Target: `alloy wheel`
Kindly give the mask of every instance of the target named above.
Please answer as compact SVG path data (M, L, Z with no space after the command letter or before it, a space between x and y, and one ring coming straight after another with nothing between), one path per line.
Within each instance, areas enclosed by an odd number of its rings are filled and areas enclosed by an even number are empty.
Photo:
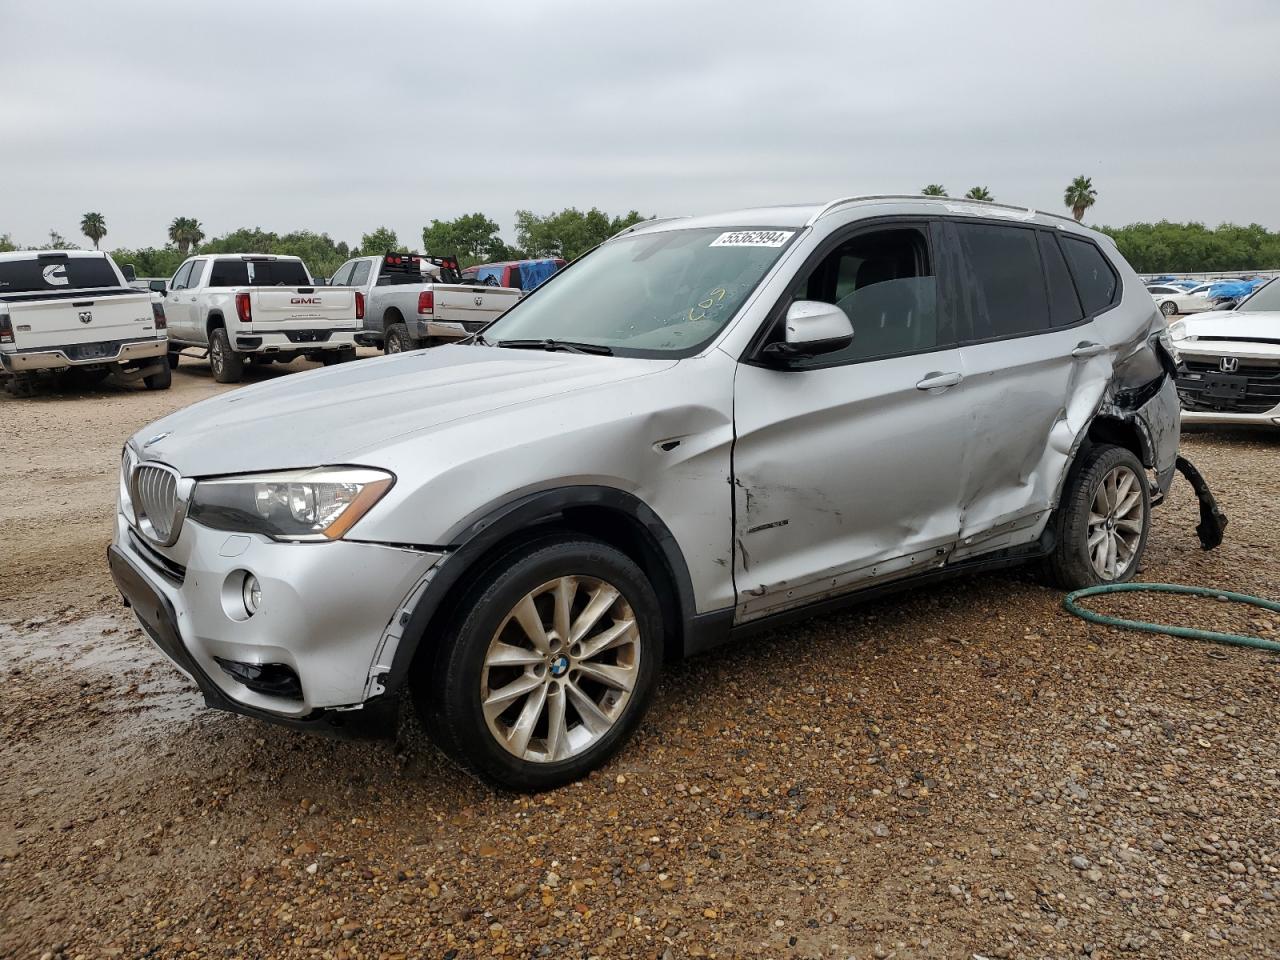
M486 653L480 681L481 705L488 729L503 749L524 761L546 763L565 760L586 751L607 734L622 717L639 676L641 639L634 611L617 588L598 578L566 575L529 591L507 614L493 636Z
M220 373L223 366L224 358L220 339L214 338L211 347L211 354L210 361L212 370L216 376Z
M1120 465L1107 472L1095 491L1088 518L1087 548L1091 564L1100 578L1110 581L1122 578L1134 562L1142 539L1145 520L1141 484L1143 480L1128 466Z

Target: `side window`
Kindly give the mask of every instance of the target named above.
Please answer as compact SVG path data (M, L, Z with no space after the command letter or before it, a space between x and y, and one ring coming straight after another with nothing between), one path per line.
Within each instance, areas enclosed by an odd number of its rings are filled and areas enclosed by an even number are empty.
M925 234L919 227L897 227L858 234L832 251L801 282L792 299L821 301L838 305L849 317L854 331L853 342L843 350L800 361L799 366L827 366L929 351L952 340L939 332L936 285Z
M1008 226L957 222L953 226L962 262L958 293L967 308L971 324L971 340L978 341L1022 335L1047 330L1050 326L1049 308L1035 229Z
M1051 324L1055 327L1068 326L1083 320L1084 314L1065 260L1056 239L1051 233L1041 231L1039 235L1040 249L1048 286Z
M183 264L175 274L170 284L170 290L176 290L185 289L193 265L193 260Z
M347 285L353 268L353 261L347 261L332 275L331 284L337 286L342 286Z
M202 260L193 260L191 266L191 272L187 281L187 289L198 287L203 274L206 261Z
M371 263L369 260L362 260L357 262L353 270L352 276L348 282L352 286L362 286L367 283L370 275Z
M1064 235L1061 242L1086 311L1091 315L1106 309L1117 299L1118 278L1100 250L1090 241Z

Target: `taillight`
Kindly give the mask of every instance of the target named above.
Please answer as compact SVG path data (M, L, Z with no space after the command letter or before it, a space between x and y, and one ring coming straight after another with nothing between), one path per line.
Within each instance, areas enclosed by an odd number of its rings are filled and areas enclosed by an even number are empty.
M167 328L167 322L162 303L152 301L151 305L153 313L155 330L162 330Z
M365 315L365 302L364 295L358 291L355 294L355 315L357 320L363 320Z
M235 301L238 318L243 323L252 323L252 317L250 295L248 292L236 293Z
M0 315L0 343L14 343L14 335L11 320L8 314Z
M433 291L425 290L420 292L417 311L420 314L431 314L434 310L434 296Z

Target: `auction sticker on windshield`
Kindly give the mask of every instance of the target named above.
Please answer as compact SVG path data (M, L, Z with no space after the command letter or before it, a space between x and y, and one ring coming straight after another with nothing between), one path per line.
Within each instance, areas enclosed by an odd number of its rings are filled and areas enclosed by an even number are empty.
M710 247L738 246L781 247L793 236L794 231L760 230L762 231L740 231L723 233L710 243Z

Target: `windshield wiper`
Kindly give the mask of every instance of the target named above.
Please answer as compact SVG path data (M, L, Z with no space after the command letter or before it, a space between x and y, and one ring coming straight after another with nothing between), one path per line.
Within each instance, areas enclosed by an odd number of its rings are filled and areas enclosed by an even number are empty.
M611 356L614 351L609 347L604 345L553 339L510 339L496 341L495 346L519 349L543 349L549 351L563 350L571 353Z

